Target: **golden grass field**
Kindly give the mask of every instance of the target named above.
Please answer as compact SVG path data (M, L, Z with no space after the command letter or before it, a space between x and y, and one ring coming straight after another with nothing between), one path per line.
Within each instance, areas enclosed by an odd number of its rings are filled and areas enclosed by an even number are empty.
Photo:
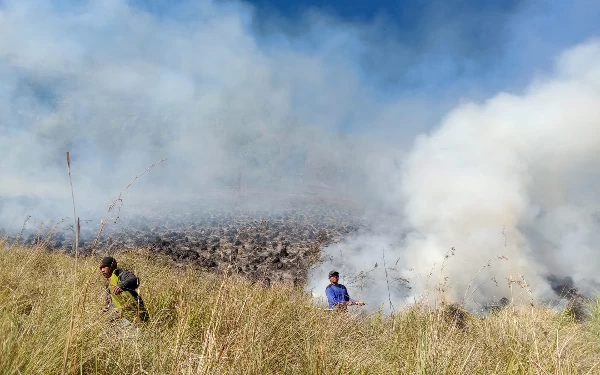
M482 320L466 313L457 321L447 308L414 304L391 316L379 312L367 313L357 308L345 313L324 310L324 305L299 288L284 284L253 284L238 276L219 276L191 269L178 268L144 250L118 255L119 265L135 272L141 279L140 291L151 315L150 322L139 326L123 328L113 325L103 313L103 279L98 270L99 257L74 257L37 248L10 247L4 243L0 248L0 374L416 374L600 374L600 306L594 306L592 317L583 323L577 323L567 314L557 312L543 306L509 307Z

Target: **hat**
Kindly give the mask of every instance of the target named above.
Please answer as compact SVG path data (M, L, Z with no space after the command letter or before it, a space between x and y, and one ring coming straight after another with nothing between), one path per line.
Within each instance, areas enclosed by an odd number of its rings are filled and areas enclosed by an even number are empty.
M116 268L117 266L117 260L112 257L108 256L103 258L100 264L100 268L106 267L107 266L112 268Z
M339 272L334 270L333 270L329 272L329 277L336 275L339 276Z

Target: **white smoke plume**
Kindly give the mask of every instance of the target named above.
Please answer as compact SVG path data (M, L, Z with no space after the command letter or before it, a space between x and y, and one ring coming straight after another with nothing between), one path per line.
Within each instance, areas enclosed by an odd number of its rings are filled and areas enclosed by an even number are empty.
M577 286L590 293L600 284L598 247L600 243L600 192L597 188L600 176L600 41L594 40L567 51L558 58L554 72L533 82L520 94L499 93L482 103L465 103L452 110L435 130L417 137L412 149L404 159L401 168L382 172L394 177L389 186L396 187L388 203L399 211L396 237L375 237L366 235L330 248L327 254L333 259L315 273L323 275L328 267L341 267L351 277L355 293L377 306L402 303L430 293L455 301L486 303L504 297L521 301L549 301L555 298L546 276L572 277ZM360 284L369 270L375 275L368 286ZM382 269L384 253L390 269L386 278ZM324 282L322 278L312 284L315 288ZM398 282L397 276L407 279L410 283Z
M251 32L252 9L244 3L190 2L181 9L196 17L181 23L149 13L120 0L95 0L62 6L57 2L12 1L0 3L0 145L2 149L0 197L13 198L4 203L0 200L0 225L18 229L26 213L43 219L67 217L71 210L64 152L71 151L74 185L82 216L102 212L133 177L158 160L169 159L138 180L125 198L129 213L137 206L190 198L207 201L236 184L264 192L283 190L293 196L313 189L357 187L362 179L360 169L352 170L352 165L360 165L359 154L365 143L340 134L337 128L352 111L353 102L369 95L358 87L360 78L352 61L343 57L352 53L351 42L334 41L345 30L331 31L325 43L310 51L295 47L267 48ZM363 99L365 116L377 109ZM22 205L19 198L37 199L36 204ZM261 201L262 208L270 203Z

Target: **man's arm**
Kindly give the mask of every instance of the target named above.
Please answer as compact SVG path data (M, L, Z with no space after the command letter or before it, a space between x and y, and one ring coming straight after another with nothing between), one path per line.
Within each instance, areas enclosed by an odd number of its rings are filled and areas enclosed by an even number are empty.
M350 297L346 288L344 286L345 292L345 300L351 302L348 304L353 305L351 304L356 304L362 306L366 304L361 300L357 300L350 298Z
M352 299L351 299L349 295L346 287L344 285L344 301L348 301L354 303L356 303L356 300Z

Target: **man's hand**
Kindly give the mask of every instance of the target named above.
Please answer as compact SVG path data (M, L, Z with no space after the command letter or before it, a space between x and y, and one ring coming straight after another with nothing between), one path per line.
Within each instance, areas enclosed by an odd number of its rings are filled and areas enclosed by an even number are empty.
M360 306L364 306L366 304L361 300L357 301L356 304Z
M122 293L123 291L119 286L115 286L113 290L113 293L116 295L118 295Z

